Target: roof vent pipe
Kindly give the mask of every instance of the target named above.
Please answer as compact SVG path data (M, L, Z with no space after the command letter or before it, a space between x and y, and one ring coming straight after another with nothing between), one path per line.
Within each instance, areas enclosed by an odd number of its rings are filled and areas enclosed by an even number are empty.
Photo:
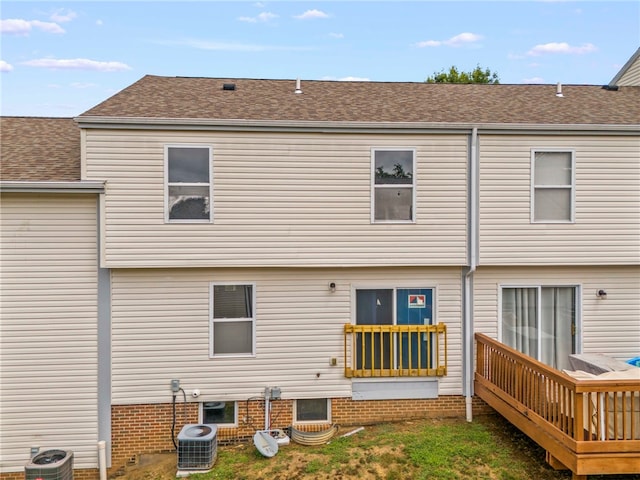
M301 86L299 77L298 79L297 77L296 82L296 87L294 93L297 94L302 94Z
M562 92L562 85L559 81L557 84L556 91L556 97L564 97L563 93Z

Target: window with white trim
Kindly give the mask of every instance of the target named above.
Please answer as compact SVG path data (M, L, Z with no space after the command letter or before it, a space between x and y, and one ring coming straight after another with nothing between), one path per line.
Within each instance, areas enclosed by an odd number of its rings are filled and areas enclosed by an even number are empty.
M532 152L532 203L531 222L536 223L570 223L574 221L574 199L575 177L574 169L575 161L573 151L543 151L537 150Z
M319 422L323 423L330 422L330 399L324 398L318 398L316 399L298 399L295 403L295 415L296 423L306 423Z
M415 149L372 149L372 222L413 222L415 218Z
M210 222L212 218L211 148L204 146L174 146L166 145L165 150L165 222Z
M210 332L211 338L210 342L211 356L236 356L253 355L255 348L255 286L251 284L211 284L211 319Z
M214 424L226 426L237 426L237 407L236 402L209 401L201 403L201 415L202 423L207 424Z

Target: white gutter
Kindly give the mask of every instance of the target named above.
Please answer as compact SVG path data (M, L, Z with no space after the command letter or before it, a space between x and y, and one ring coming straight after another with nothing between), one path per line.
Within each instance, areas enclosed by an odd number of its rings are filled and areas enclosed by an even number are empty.
M377 130L383 129L416 131L431 130L470 131L474 129L481 130L485 133L503 134L509 132L520 134L524 132L544 132L545 135L552 134L564 135L568 132L590 134L610 134L614 132L633 134L638 134L640 129L637 124L552 124L504 123L484 123L480 124L433 122L390 122L356 121L304 120L293 120L227 119L193 118L128 117L93 116L86 115L73 118L80 128L123 128L138 129L171 128L235 130L240 129L266 129L333 130L350 130L354 129Z
M477 266L478 226L479 222L478 199L478 150L477 146L478 140L478 129L474 126L471 137L470 167L469 190L469 268L465 275L464 296L463 347L466 354L464 367L465 373L464 377L466 382L465 391L466 421L471 422L473 417L472 408L473 376L474 368L473 315L473 293L472 288L473 276Z
M41 193L105 193L105 182L103 181L10 181L0 181L0 192Z

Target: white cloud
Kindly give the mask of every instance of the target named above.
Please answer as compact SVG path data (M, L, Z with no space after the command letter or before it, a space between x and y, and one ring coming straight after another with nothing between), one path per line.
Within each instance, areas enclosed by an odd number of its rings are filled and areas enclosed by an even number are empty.
M239 17L238 20L250 23L267 22L273 20L279 16L270 12L263 12L254 17Z
M302 20L312 19L323 18L329 18L329 15L319 10L315 9L311 10L308 10L302 14L294 16L294 18Z
M476 43L483 39L482 35L472 33L468 32L464 32L445 40L430 40L419 42L415 45L421 48L428 47L436 47L440 46L459 47L465 45Z
M582 54L595 52L597 49L593 44L589 43L584 44L581 46L572 46L565 42L551 42L553 43L541 44L535 46L527 52L527 55L532 56L538 56L546 54Z
M345 77L338 79L341 81L370 81L370 79L369 78L350 76L346 77Z
M65 33L65 30L56 23L48 22L43 22L36 20L31 22L33 26L39 29L48 33L53 33L58 34Z
M10 64L8 63L3 60L0 60L0 72L9 72L13 70L15 68Z
M56 23L33 20L30 21L22 19L7 19L5 20L0 20L0 32L15 35L29 35L32 29L38 29L48 33L60 34L65 33L65 30Z
M123 63L114 61L108 62L104 62L86 59L55 59L45 58L43 59L37 59L23 62L24 65L40 68L57 69L62 69L83 70L94 71L111 72L129 70L132 68Z
M527 84L544 84L545 82L543 78L539 77L533 77L531 78L526 78L522 80L522 83Z
M321 78L321 80L332 81L370 81L370 79L369 78L350 76L339 78L334 77L330 76L325 76Z
M340 33L336 33L332 32L328 34L330 35L329 36L333 38L340 39L344 38L344 34Z
M65 14L63 9L59 9L52 14L50 18L52 20L55 22L62 23L68 22L76 18L77 14L69 9Z
M97 84L93 83L83 82L85 83L79 82L74 82L69 85L73 88L79 89L92 88L97 86Z
M103 25L103 21L99 19L98 20L97 19L95 23L97 26L101 26Z
M182 39L184 40L169 41L161 40L154 42L161 45L184 46L202 50L240 52L253 52L276 51L308 51L313 49L308 47L264 45L258 44L228 43L213 41L194 39Z

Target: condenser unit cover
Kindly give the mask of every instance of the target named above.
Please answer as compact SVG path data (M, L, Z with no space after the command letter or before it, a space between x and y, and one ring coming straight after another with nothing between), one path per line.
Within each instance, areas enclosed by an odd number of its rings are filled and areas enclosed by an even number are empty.
M178 459L177 464L178 470L208 470L212 468L217 456L217 425L213 424L187 424L182 429L178 435Z
M73 451L53 449L44 451L35 455L25 467L25 480L73 480Z

